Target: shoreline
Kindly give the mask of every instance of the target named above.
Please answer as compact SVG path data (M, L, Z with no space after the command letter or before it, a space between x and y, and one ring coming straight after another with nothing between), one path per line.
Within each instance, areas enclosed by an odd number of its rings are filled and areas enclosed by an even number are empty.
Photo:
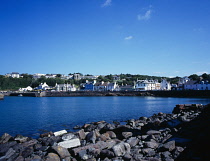
M104 91L100 92L96 91L84 91L66 92L54 92L49 91L37 92L19 92L7 93L6 97L7 96L18 96L20 95L30 97L70 97L93 96L145 96L164 97L173 97L198 98L210 98L210 90L188 90L184 91Z
M35 159L48 161L53 160L86 160L97 161L100 159L101 161L124 160L156 160L192 160L196 158L199 160L206 160L210 157L208 153L208 148L204 148L210 143L209 134L210 136L210 129L208 126L210 122L210 105L189 104L187 105L176 105L176 106L171 114L159 113L149 117L141 117L138 119L133 119L127 120L125 125L121 125L119 122L109 123L104 121L94 122L90 124L85 124L81 127L79 126L75 127L78 131L69 133L65 130L41 134L38 139L34 139L19 135L13 137L8 134L5 134L0 137L0 160L14 160L18 161Z

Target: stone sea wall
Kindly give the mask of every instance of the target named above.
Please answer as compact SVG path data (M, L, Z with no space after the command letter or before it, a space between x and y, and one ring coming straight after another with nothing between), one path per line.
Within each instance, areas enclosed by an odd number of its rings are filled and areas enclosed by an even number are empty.
M24 93L15 92L7 94L9 96L18 96L21 94L22 96L33 97L68 97L95 96L148 96L167 97L197 97L210 98L210 90L189 90L187 91L107 91L103 92L93 91L84 91L66 92L58 92L52 91L54 92L49 91L37 92L22 92Z
M0 94L0 100L3 100L4 99L4 95L2 94Z
M48 97L61 97L78 96L150 96L153 95L148 92L132 91L122 91L118 92L118 91L111 92L107 91L103 92L93 91L77 91L73 92L45 92L45 94L43 94L43 96Z
M79 131L69 133L65 130L45 133L40 135L40 138L35 139L19 135L13 137L6 133L0 137L0 161L72 161L80 160L95 161L143 161L147 160L152 161L166 161L181 160L185 161L198 160L202 161L210 158L209 146L210 144L210 105L189 104L191 105L177 105L174 109L172 114L159 113L149 117L141 117L137 119L126 120L126 125L122 125L118 122L108 123L104 121L94 122L90 124L84 124L82 127L78 126L74 127Z
M42 97L43 96L50 97L60 97L79 96L150 96L169 97L199 97L210 98L210 90L205 90L201 91L197 90L187 90L185 91L119 91L105 92L89 91L85 91L67 92L49 92L43 93Z

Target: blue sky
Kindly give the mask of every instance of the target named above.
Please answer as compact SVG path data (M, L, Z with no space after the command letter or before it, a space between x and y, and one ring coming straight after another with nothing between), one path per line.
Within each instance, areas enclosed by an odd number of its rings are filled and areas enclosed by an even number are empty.
M1 63L0 74L4 74L12 72L27 73L58 73L65 74L77 72L96 75L128 73L137 74L163 76L182 76L195 74L210 73L210 63L210 1L205 0L120 0L0 0L0 49Z

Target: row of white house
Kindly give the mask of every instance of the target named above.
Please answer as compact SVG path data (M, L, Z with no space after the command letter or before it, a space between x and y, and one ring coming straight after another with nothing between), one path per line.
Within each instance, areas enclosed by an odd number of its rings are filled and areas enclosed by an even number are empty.
M75 91L77 90L75 86L67 83L68 84L58 84L56 83L55 87L51 87L46 84L46 82L44 83L42 83L37 87L33 89L33 88L29 86L25 88L20 88L19 91L23 92L27 91L38 90L48 90L63 91Z
M137 81L135 85L135 89L138 91L142 91L155 90L171 90L171 86L170 81L169 83L166 79L162 79L161 83L158 82L158 80L149 80L145 79L147 80L137 80Z
M108 82L100 82L96 83L96 81L91 82L87 81L84 85L83 83L83 90L90 91L114 91L131 90L140 91L157 90L171 90L171 87L170 82L169 82L164 79L163 78L160 84L157 80L149 80L145 79L147 80L137 80L132 87L132 85L119 86L116 82L112 83Z
M171 90L170 82L168 82L164 79L163 79L160 84L157 80L137 80L137 82L135 82L133 86L131 85L125 85L119 86L116 82L112 83L108 82L96 82L95 80L92 82L86 81L86 83L82 84L81 88L79 89L76 88L75 85L69 84L58 84L56 83L55 87L51 87L46 84L46 82L44 83L42 83L37 87L33 89L35 90L45 90L64 91L74 91L78 90L91 91L130 91L134 90L139 91L158 90ZM25 88L20 88L19 91L30 91L34 90L29 86Z

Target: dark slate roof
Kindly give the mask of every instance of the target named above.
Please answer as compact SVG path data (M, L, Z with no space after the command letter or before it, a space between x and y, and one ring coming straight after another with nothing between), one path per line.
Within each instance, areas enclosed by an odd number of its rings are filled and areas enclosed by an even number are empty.
M197 81L189 80L191 81L186 82L185 85L191 85L196 84Z
M99 83L95 83L94 86L100 86L101 83L97 82Z

